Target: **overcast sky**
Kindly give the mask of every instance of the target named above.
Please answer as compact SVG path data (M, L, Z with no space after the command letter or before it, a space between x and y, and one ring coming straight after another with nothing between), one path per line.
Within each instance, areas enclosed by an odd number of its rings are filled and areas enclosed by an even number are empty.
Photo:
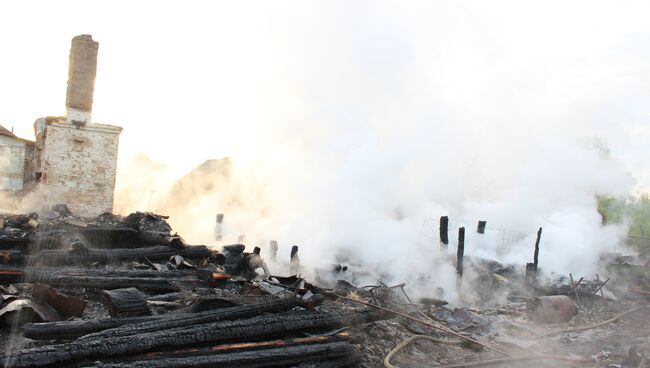
M291 144L293 131L303 139L331 124L337 127L333 135L368 124L379 134L400 134L390 127L423 116L468 130L469 135L490 137L490 132L517 137L552 139L553 135L590 139L599 136L637 179L640 188L649 188L650 120L650 1L266 1L256 2L178 1L5 1L0 4L0 123L25 138L33 138L32 123L37 117L64 114L68 55L72 36L89 32L100 43L93 121L122 126L120 160L125 160L140 151L167 165L176 176L208 158L252 156L265 145ZM376 125L378 117L389 120Z

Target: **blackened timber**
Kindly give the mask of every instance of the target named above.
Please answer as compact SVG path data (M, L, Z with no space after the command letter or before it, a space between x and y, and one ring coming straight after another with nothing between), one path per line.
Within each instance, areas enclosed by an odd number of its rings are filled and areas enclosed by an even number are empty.
M77 251L53 250L44 250L31 256L33 262L51 265L63 265L100 262L98 263L107 263L119 261L125 261L140 260L146 257L153 261L168 260L171 256L180 255L188 259L196 259L207 258L210 252L206 246L187 246L180 249L168 246L152 246L154 247L136 248L121 248L109 249L89 248Z
M170 314L155 316L150 316L119 318L111 318L41 323L31 323L23 326L23 333L25 337L36 340L53 339L72 339L95 333L96 338L106 335L97 332L110 329L113 333L125 333L119 327L128 326L127 332L134 331L134 327L139 326L141 332L151 328L151 332L164 326L169 326L169 320L177 319L187 324L198 323L206 320L219 321L250 317L269 312L288 310L303 303L299 298L279 299L250 304L239 307L231 307L198 313L194 315Z
M458 235L457 258L457 262L456 269L459 276L462 277L463 273L463 265L464 251L465 233L465 229L464 227L460 227L458 231Z
M211 310L197 313L171 314L165 315L159 319L151 321L145 321L141 323L132 323L86 336L83 339L92 339L136 335L163 330L228 320L254 317L264 313L276 313L289 310L297 306L302 306L304 302L299 298L284 298L265 301L257 303Z
M241 341L263 340L280 336L288 336L310 332L326 331L358 323L365 323L385 318L385 314L369 310L341 313L329 313L306 310L260 316L248 319L202 324L135 335L93 339L82 339L62 344L42 346L28 349L22 349L7 355L6 361L13 363L9 366L18 368L25 367L52 366L87 359L96 360L109 357L122 356L158 350L164 348L170 348ZM232 357L234 354L227 354L223 357ZM266 364L272 361L265 358ZM221 366L233 366L225 363ZM210 361L211 365L218 364Z
M439 235L441 243L446 247L448 245L449 241L448 235L448 231L449 217L445 216L440 217L439 231Z
M0 284L8 284L22 282L38 282L38 280L48 280L55 276L72 277L98 277L113 278L117 277L136 278L157 278L182 279L187 282L191 282L200 280L198 274L199 270L164 270L160 271L150 270L121 270L99 269L72 268L58 267L27 267L11 265L4 265L0 267Z
M135 277L150 278L154 277L165 278L176 278L189 277L198 278L198 270L141 270L117 269L95 268L61 267L35 266L24 267L18 266L0 266L0 271L18 271L23 272L26 279L30 277L42 274L62 276L92 276L115 277Z
M89 288L103 290L109 290L123 288L135 287L143 290L158 291L180 291L180 284L197 285L203 283L199 280L176 278L159 278L155 277L149 278L127 277L104 277L82 276L50 276L42 274L35 275L25 280L26 282L47 284L53 286L64 287Z
M180 348L181 349L156 351L130 356L126 359L121 357L103 360L107 363L131 361L154 360L194 356L218 354L229 354L246 351L292 346L329 343L335 342L346 341L351 342L353 340L350 334L343 332L332 335L326 335L286 339L236 343L213 345L209 345L202 347L189 346Z
M486 226L486 221L480 220L477 225L477 233L482 234L486 233L485 232Z
M133 248L148 247L152 245L141 240L137 230L127 227L90 227L82 228L75 226L64 224L59 224L57 229L37 231L34 235L29 247L36 249L59 249L66 246L75 239L83 239L83 243L90 244L97 248Z
M102 293L102 302L108 309L111 317L121 317L132 316L151 315L151 311L149 308L147 301L147 295L136 288L127 288L111 290L104 290Z
M8 250L12 249L17 250L26 250L30 242L30 237L0 237L0 250Z
M197 270L163 270L159 271L155 270L130 270L108 269L85 269L79 268L75 269L59 268L57 274L64 276L87 276L122 277L159 278L183 278L187 277L198 278ZM27 270L28 275L32 270Z
M79 320L39 323L29 323L22 326L22 331L24 336L30 339L39 340L68 340L75 339L81 336L108 329L119 327L126 324L142 322L146 320L153 320L158 319L165 315L159 316L134 317L114 318L107 318Z
M538 266L539 246L541 238L542 232L542 228L541 226L538 230L536 239L535 243L534 256L534 260L533 262L535 271L537 270Z
M345 342L335 342L322 344L301 345L254 350L227 354L214 354L163 359L153 359L138 361L131 361L120 363L106 364L98 363L93 367L111 368L134 367L166 368L187 367L211 367L268 368L291 367L305 363L315 363L333 360L354 362L358 361L357 354L353 346Z

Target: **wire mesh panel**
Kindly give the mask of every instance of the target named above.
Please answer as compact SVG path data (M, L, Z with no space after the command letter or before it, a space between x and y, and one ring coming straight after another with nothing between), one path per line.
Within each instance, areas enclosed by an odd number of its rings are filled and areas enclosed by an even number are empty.
M501 257L512 249L516 244L525 239L528 234L522 231L510 229L495 229L489 227L489 221L484 234L475 233L478 221L450 220L448 228L449 234L449 246L455 248L457 241L457 232L460 227L465 227L468 235L468 240L466 244L485 247L495 251L497 256ZM440 244L440 233L439 224L440 220L437 218L426 218L423 223L423 227L425 238L432 243L436 244Z

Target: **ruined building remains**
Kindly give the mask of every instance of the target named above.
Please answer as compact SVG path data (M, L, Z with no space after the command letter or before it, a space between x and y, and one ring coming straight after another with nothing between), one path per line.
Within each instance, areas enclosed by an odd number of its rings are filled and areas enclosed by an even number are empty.
M92 35L81 35L73 38L71 47L65 117L49 117L37 119L34 125L36 138L35 161L35 174L47 205L65 203L75 215L92 216L112 211L119 138L122 127L94 123L91 118L97 61L98 43L92 39Z
M12 132L0 125L0 191L13 193L28 190L33 187L34 179L34 142L24 139L18 137Z

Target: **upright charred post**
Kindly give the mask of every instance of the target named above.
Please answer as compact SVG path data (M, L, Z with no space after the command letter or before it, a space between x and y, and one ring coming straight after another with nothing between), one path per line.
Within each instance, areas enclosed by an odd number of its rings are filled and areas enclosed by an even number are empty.
M486 229L486 221L482 220L479 220L477 226L477 233L482 234L484 234Z
M449 219L447 216L442 216L440 219L439 231L439 235L441 244L441 246L446 248L449 243L448 233L448 229Z
M463 274L463 260L464 256L465 234L465 229L464 227L460 227L458 231L458 235L457 256L457 263L456 267L457 273L461 278Z

